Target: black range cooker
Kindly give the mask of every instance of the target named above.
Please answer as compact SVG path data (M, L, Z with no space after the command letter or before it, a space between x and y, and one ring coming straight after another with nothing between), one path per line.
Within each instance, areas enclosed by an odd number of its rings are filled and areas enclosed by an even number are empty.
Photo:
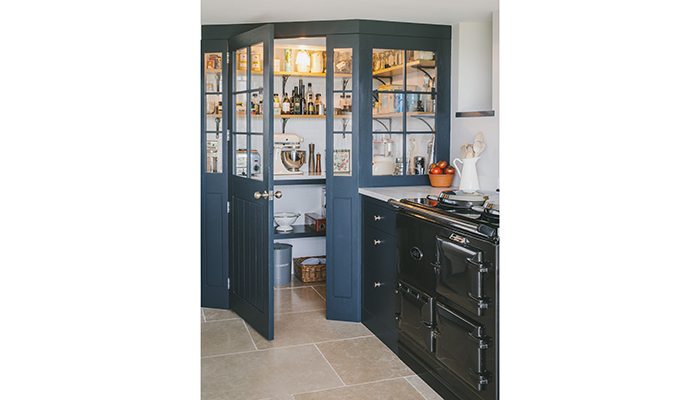
M499 214L497 202L465 201L458 197L441 197L437 198L390 200L397 209L397 304L396 317L400 357L444 398L498 400L498 276Z

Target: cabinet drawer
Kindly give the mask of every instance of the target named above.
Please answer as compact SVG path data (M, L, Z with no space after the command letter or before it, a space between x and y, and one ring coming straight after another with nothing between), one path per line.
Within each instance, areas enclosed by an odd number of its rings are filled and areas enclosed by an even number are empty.
M391 206L387 205L386 206L371 202L370 200L364 200L364 222L365 226L370 226L388 233L395 236L396 227L395 223L396 219L396 211Z
M396 255L397 251L396 244L396 238L384 232L371 227L366 226L364 230L363 244L365 269L375 269L394 283L396 279Z
M364 275L364 308L368 311L380 322L386 327L395 332L396 295L395 288L395 284L374 270L366 269Z

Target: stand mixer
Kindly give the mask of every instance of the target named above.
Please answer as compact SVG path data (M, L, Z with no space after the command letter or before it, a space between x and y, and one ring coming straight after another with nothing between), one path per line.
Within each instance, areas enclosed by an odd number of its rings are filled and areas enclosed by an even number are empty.
M306 151L298 149L303 141L303 138L295 134L283 133L281 134L274 134L274 175L300 175L304 173L299 169L304 165L306 159Z

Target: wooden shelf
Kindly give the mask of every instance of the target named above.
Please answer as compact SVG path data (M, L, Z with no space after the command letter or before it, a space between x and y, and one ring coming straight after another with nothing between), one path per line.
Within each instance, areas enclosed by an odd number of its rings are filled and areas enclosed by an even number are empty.
M407 117L420 118L434 118L436 113L427 112L407 112ZM376 119L383 118L391 118L400 117L404 114L400 113L379 113L374 115L373 113L372 118Z
M401 75L403 75L403 64L383 69L377 70L373 72L373 76L378 77L391 77ZM435 68L435 60L417 60L408 63L407 66L409 68Z
M279 232L275 230L274 234L274 238L277 239L305 238L306 237L326 237L326 231L315 231L309 228L305 225L292 225L293 231L287 232Z
M205 69L205 72L208 73L220 73L223 71L220 69Z
M289 76L310 77L326 77L326 73L301 72L274 71L274 76ZM334 77L352 77L352 74L342 73L334 73ZM264 72L258 71L251 71L251 74L256 75L260 75ZM242 74L246 72L246 70L241 70L237 69L237 74Z

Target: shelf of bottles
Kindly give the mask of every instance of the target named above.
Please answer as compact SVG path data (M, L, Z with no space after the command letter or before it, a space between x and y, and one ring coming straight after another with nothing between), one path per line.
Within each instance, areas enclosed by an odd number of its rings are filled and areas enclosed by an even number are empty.
M435 52L399 49L373 49L373 107L372 114L373 146L372 175L407 175L426 174L428 165L433 161L435 134L435 112L437 81L437 73L435 59Z
M204 84L206 112L205 130L207 155L206 168L207 173L222 173L223 158L221 153L223 140L223 97L222 53L204 53Z

